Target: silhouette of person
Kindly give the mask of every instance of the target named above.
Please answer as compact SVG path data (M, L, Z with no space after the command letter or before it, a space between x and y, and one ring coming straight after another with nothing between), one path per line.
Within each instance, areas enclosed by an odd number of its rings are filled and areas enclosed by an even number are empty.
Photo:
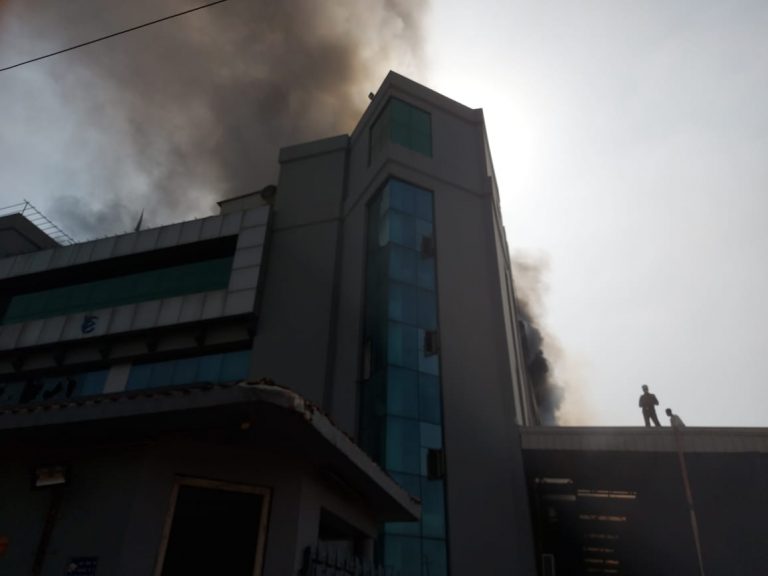
M670 408L667 408L665 411L667 415L670 419L671 426L674 428L681 428L685 427L685 425L681 418L678 415L674 414Z
M655 395L648 392L648 385L642 385L643 394L639 397L639 407L641 407L646 427L650 427L650 421L654 422L655 426L660 427L660 424L656 414L655 408L659 403Z

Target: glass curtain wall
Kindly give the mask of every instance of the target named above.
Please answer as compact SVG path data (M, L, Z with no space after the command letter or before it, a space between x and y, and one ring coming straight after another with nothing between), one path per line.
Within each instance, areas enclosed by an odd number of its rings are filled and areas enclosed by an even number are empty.
M401 576L442 576L447 574L445 488L442 474L436 474L433 462L442 456L441 397L432 193L392 178L368 207L364 373L361 388L360 437L362 445L389 474L422 503L423 511L420 523L387 523L378 542L380 561L393 569Z

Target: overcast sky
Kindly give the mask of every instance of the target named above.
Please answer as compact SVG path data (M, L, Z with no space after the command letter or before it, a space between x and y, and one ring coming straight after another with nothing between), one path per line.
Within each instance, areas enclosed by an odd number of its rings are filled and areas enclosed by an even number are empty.
M390 66L468 106L484 108L510 244L522 257L537 260L545 271L544 318L563 352L554 368L567 389L562 421L575 424L638 425L643 421L636 400L644 383L691 426L768 426L768 257L768 4L763 0L728 2L705 1L433 0L427 12L402 7L420 4L388 0L398 18L381 15L360 27L361 11L349 8L341 25L323 27L306 43L313 51L330 36L358 35L345 47L367 52L348 66L356 71L347 84L365 106L366 87L375 88ZM165 28L99 44L98 49L56 58L0 74L0 205L25 197L74 223L73 212L101 197L125 206L117 223L128 226L141 206L130 198L149 195L154 187L185 181L189 195L184 210L199 213L209 209L210 192L235 192L232 182L207 165L202 155L234 145L231 131L219 130L205 98L192 103L194 123L164 112L165 103L142 85L177 98L200 80L201 68L169 65L163 57L175 49L215 71L222 90L247 89L239 80L265 52L250 54L233 39L219 57L213 45L235 18L238 0L231 0L217 28L202 19L164 24ZM25 12L25 2L0 1L0 66L195 4L183 1L122 3L56 2L56 12ZM319 136L333 124L314 117L310 131L291 125L280 133L292 137ZM166 46L172 27L206 41ZM180 214L178 203L170 202L149 219L155 225ZM192 160L182 136L195 141L210 138L211 144ZM240 67L223 66L235 53L243 57ZM238 148L258 145L237 132ZM261 77L277 72L260 61ZM171 176L164 173L168 164L179 166ZM149 111L143 120L133 117L142 109ZM325 110L337 115L330 98ZM244 159L236 169L248 173ZM134 115L118 110L117 101Z

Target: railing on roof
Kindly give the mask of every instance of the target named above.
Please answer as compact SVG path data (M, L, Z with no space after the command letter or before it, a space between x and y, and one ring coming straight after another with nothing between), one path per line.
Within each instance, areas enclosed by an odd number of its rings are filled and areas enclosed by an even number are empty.
M25 198L23 201L12 205L0 208L0 216L4 216L14 214L20 214L26 218L44 233L57 242L62 245L71 245L76 243L75 239L65 232L57 225L41 212Z

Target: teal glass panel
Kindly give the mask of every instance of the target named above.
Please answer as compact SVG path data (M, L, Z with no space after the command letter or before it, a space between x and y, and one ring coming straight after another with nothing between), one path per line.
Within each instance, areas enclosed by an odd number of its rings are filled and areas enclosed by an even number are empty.
M418 379L418 373L410 370L406 370L395 367L391 367L387 370L386 389L386 414L416 419L418 418L418 400L419 396Z
M391 475L394 480L413 497L421 500L421 476L397 473L392 472ZM421 536L421 526L420 522L390 522L385 524L384 528L384 532L388 534L396 534L410 536Z
M437 329L437 307L436 298L434 292L421 289L416 290L417 300L417 313L415 316L418 320L419 326L426 329L433 330Z
M247 379L250 366L251 350L243 350L245 351L231 352L224 354L222 362L221 379L222 382L230 382Z
M82 374L77 378L78 388L76 391L77 395L83 396L96 395L103 393L109 371L107 370L102 370L100 371L90 372Z
M419 330L411 326L390 322L388 325L388 363L392 365L398 366L415 370L419 369Z
M151 386L152 364L139 364L131 367L126 387L127 390L134 390L148 388Z
M152 370L150 380L150 386L152 388L169 386L173 384L173 374L175 362L173 361L157 362L152 366Z
M24 382L5 382L0 384L0 405L10 405L19 403L24 386Z
M441 420L441 400L439 379L435 376L427 374L419 374L419 419L425 422L440 424Z
M394 417L386 417L386 426L385 469L393 471L414 474L420 474L421 470L420 457L420 433L418 421Z
M3 317L3 323L19 322L26 320L86 311L178 295L224 288L228 286L232 257L227 257L110 278L88 283L75 284L39 292L16 295L10 301Z
M390 241L414 250L420 250L421 242L421 238L419 234L419 221L415 218L396 211L392 210L387 212L388 237Z
M417 277L416 284L420 287L434 291L436 286L435 271L434 259L432 258L419 257L417 264Z
M444 484L442 480L430 480L426 478L422 478L422 518L421 522L422 528L422 534L424 537L445 538L444 488Z
M421 557L421 543L420 538L396 535L386 534L382 537L383 557L385 566L395 570L395 574L399 576L422 576L421 566L422 562Z
M417 284L420 275L419 270L419 254L415 251L407 249L397 245L389 245L389 277L393 280L415 285Z
M198 380L201 382L218 382L220 378L221 366L223 358L223 354L214 354L200 357L198 363Z
M445 540L425 539L422 542L423 564L423 569L422 576L448 576L448 567L446 545Z
M192 383L197 381L197 370L199 362L199 358L193 357L178 360L174 362L172 378L170 384L174 385Z
M431 133L423 133L411 130L410 135L410 148L417 152L430 157L432 156L432 148Z

